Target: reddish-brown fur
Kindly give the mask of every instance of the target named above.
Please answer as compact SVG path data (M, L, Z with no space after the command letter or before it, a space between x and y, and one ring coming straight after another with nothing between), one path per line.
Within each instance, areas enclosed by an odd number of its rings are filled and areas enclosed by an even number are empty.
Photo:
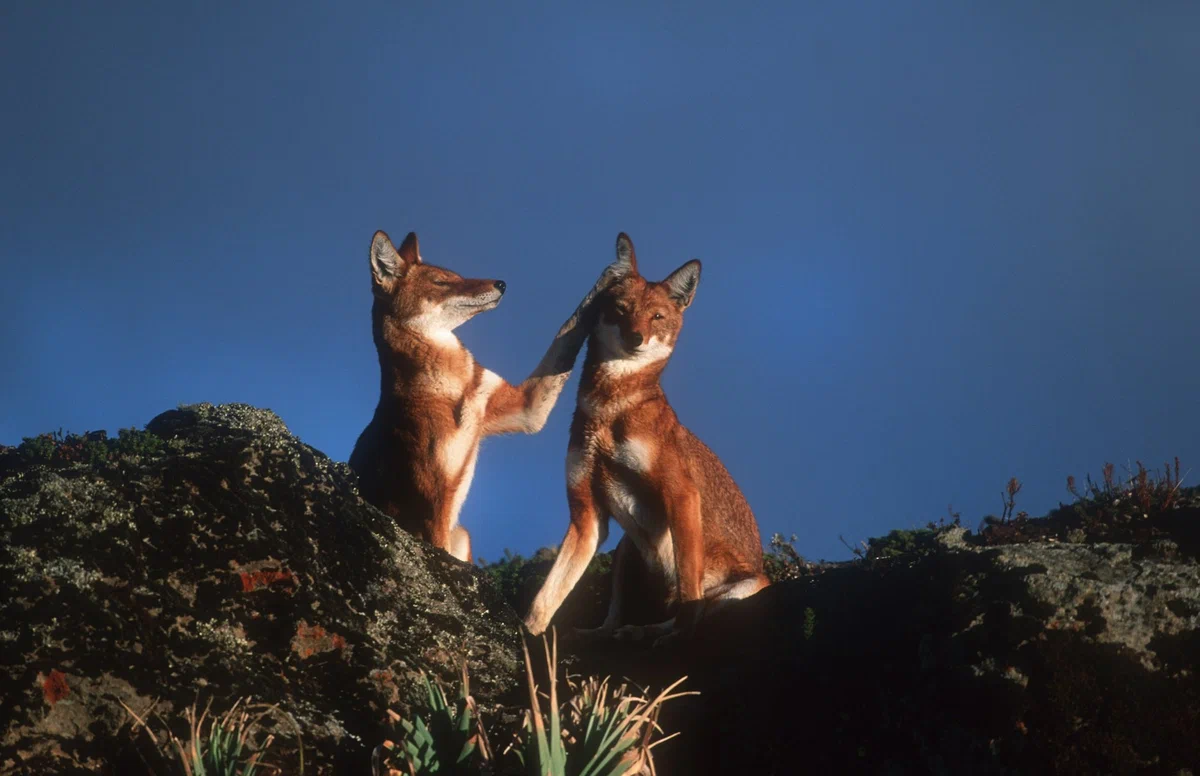
M650 632L689 631L700 618L706 603L749 595L765 586L761 542L755 518L741 491L716 455L679 422L659 383L699 279L699 262L689 262L661 283L648 282L638 274L632 245L623 234L618 240L618 257L629 267L627 276L598 298L599 321L590 337L568 451L568 499L571 521L560 554L526 621L532 632L541 633L607 533L609 515L618 519L625 532L615 557L613 602L603 630L611 630L620 624L623 579L637 563L664 577L679 608L675 619Z
M505 288L503 282L464 278L447 269L424 263L420 255L416 235L411 232L398 250L384 232L377 232L372 243L371 258L374 299L371 322L381 370L380 399L373 418L359 438L350 459L364 498L393 517L405 529L464 560L471 560L469 536L456 522L473 474L479 442L486 435L520 431L531 434L541 429L572 368L587 328L576 324L596 293L618 275L608 271L563 327L532 376L516 387L480 365L451 332L460 323L498 304Z

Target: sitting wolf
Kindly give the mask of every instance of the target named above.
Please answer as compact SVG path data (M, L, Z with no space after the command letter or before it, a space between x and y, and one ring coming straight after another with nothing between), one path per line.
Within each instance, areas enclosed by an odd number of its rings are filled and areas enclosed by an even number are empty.
M756 520L741 491L717 456L679 422L659 383L683 323L683 313L693 301L700 277L700 261L688 261L661 282L649 282L639 274L633 244L625 234L618 236L616 269L624 275L598 297L599 319L590 336L567 453L567 492L571 520L558 556L525 621L532 634L542 633L606 536L609 516L615 517L625 533L614 556L612 600L601 634L621 626L625 580L637 571L648 571L666 583L677 616L647 628L627 626L617 635L658 638L692 631L707 606L750 596L769 584L763 570L762 546Z
M497 307L507 287L502 280L465 279L453 271L423 262L415 233L409 233L398 250L383 231L375 233L369 253L373 292L372 327L381 370L381 396L373 417L356 442L349 463L359 476L360 492L365 499L396 519L402 527L466 562L472 558L469 534L457 521L473 477L479 445L483 436L514 432L535 433L543 427L571 371L591 324L594 297L624 272L615 264L609 267L561 329L532 375L516 387L477 362L452 331L478 313Z

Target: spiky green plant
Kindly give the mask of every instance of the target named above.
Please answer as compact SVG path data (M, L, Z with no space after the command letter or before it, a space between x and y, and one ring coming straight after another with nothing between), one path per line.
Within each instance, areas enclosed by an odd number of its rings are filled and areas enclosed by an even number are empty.
M177 738L173 738L187 776L253 776L258 770L263 756L275 739L271 733L260 743L253 742L253 734L260 720L270 712L270 708L254 716L249 708L240 698L223 716L210 718L207 737L204 732L204 724L211 708L211 698L203 713L197 716L195 704L186 713L191 733L190 740L185 747Z
M477 763L491 760L491 752L474 700L469 693L469 676L464 662L458 697L451 703L440 685L422 675L427 693L429 723L419 714L411 722L393 713L392 718L405 734L398 742L386 741L374 751L372 761L374 775L381 776L392 774L407 774L411 776L424 776L428 774L444 774L448 776L465 776L478 772Z
M609 679L566 680L574 696L567 704L559 705L557 671L557 635L552 643L542 637L550 679L549 696L539 696L527 647L525 659L531 709L524 715L523 726L503 755L513 754L517 762L508 764L532 776L621 776L625 774L655 774L651 750L672 735L651 743L654 733L662 731L656 720L665 701L697 692L672 693L687 677L682 678L651 700L631 693L624 684L612 688ZM489 768L498 767L477 707L469 692L468 676L464 664L460 692L452 704L440 686L425 677L429 711L408 721L391 712L392 719L404 734L396 741L386 741L375 749L372 758L372 776L426 776L430 774L474 775L493 773ZM542 714L540 697L548 701L548 717Z
M687 677L682 677L651 700L632 694L624 684L612 689L609 679L590 678L577 683L567 679L575 697L560 709L557 688L557 636L553 631L552 641L543 640L549 676L548 719L543 718L528 649L524 649L530 704L521 733L513 749L529 776L620 776L627 773L655 773L651 749L677 733L651 744L654 732L661 732L656 719L667 700L698 692L672 693Z
M189 739L185 742L170 732L170 741L178 755L178 764L187 776L255 776L263 765L262 760L276 738L270 732L262 741L258 740L263 718L269 715L281 715L295 730L298 749L298 775L304 773L304 752L299 730L294 719L274 705L248 703L248 699L240 699L221 716L210 716L212 699L198 715L196 703L186 710L184 716L188 723ZM143 717L138 715L127 705L121 702L132 719L147 732L157 746L160 741Z

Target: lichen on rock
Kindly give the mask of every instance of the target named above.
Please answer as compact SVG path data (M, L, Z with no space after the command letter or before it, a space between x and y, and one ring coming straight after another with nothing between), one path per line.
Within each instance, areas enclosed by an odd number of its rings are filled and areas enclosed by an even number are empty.
M0 618L5 624L0 661L0 691L10 709L0 741L0 772L95 772L140 762L149 737L136 731L122 702L139 715L154 710L148 722L165 742L165 726L179 724L179 710L211 698L217 709L245 696L276 704L295 719L303 735L307 774L367 769L369 749L381 739L388 707L402 711L419 696L421 670L451 681L467 660L476 696L485 704L510 688L518 677L519 621L482 573L399 531L392 520L360 499L351 470L297 440L273 412L248 406L201 404L164 412L146 426L166 443L96 465L16 462L9 456L0 467ZM294 734L280 726L272 761L285 764L295 756Z

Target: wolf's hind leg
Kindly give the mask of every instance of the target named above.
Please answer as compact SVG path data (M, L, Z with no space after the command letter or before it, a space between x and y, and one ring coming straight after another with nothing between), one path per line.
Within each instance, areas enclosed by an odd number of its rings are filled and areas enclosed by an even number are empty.
M738 600L752 596L770 584L765 575L760 574L749 577L745 577L724 583L706 591L704 596L708 603L707 611L711 612L721 604L734 600Z
M450 543L450 554L460 560L469 563L473 560L472 556L471 545L469 534L466 529L460 525L455 527L451 530Z
M694 618L706 617L721 609L730 602L749 597L769 585L769 580L763 575L759 574L727 582L705 591L705 595L699 605L701 611ZM676 628L676 617L663 622L644 626L628 625L617 629L615 635L618 640L635 641L651 641L655 647L665 646L682 634Z

